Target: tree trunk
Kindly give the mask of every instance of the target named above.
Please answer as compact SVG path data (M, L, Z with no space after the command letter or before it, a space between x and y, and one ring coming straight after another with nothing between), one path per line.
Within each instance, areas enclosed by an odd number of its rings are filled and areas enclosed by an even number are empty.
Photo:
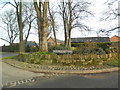
M68 35L66 22L64 16L63 18L64 28L65 40L65 44L64 42L65 46L66 48L68 44Z
M19 12L18 16L19 20L18 18L19 21L18 22L20 34L19 37L20 42L19 45L19 53L25 52L25 47L23 39L23 34L22 21L22 0L20 0L20 5L19 10L18 14Z
M56 33L55 28L53 25L53 29L54 37L55 45L57 45Z
M69 36L68 42L68 46L66 47L71 48L71 36L72 24L72 13L71 0L68 0L68 5L69 15L69 19L67 27L68 26L67 30L68 28L68 38Z
M42 35L41 32L42 32L40 18L41 20L41 14L40 17L38 15L38 21L37 19L38 27L38 33L39 45L39 51L41 51L41 39Z
M39 51L43 51L41 52L46 51L47 53L48 49L47 37L48 35L48 22L47 15L48 1L46 0L44 1L44 5L41 0L39 2L39 6L38 8L37 1L38 0L34 0L34 6L37 14L37 18L38 30L39 44ZM42 4L43 6L43 13L42 10Z
M47 12L48 6L48 2L45 0L43 7L43 27L42 40L42 48L41 46L42 50L43 51L48 52L48 45L47 41L48 33L48 21Z
M37 20L38 28L38 32L39 44L39 51L41 51L41 41L42 33L41 35L42 30L41 25L42 27L41 23L42 25L41 20L41 4L42 4L39 0L39 6L38 8L37 2L38 1L34 0L34 5L37 15Z
M65 39L65 43L64 44L66 48L68 45L68 33L67 29L68 31L67 27L68 29L67 24L66 12L66 8L65 1L63 1L62 4L63 4L62 9L63 7L62 15L64 27L64 31Z
M71 48L71 30L69 30L69 37L68 44L68 48Z

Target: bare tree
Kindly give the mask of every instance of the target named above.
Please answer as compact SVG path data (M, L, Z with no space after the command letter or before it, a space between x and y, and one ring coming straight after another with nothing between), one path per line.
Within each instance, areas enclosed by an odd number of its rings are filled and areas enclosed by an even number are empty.
M104 4L108 7L104 9L106 10L103 11L103 15L101 19L100 17L100 20L110 20L111 21L115 19L119 16L120 16L119 7L116 7L119 1L120 0L106 0L106 2Z
M42 3L43 2L39 1L39 5L38 7L37 0L34 0L34 5L37 15L37 19L38 31L39 44L39 52L41 49L40 45L41 47L41 36L42 26L43 28L42 23L43 21L41 13L41 7Z
M32 26L33 23L36 18L36 16L34 14L35 12L33 3L29 2L23 2L23 20L24 18L23 27L23 32L25 33L23 33L25 40L25 45L27 41L29 36L31 33L30 33Z
M69 48L71 48L71 32L74 28L78 28L83 29L89 31L89 29L85 24L81 23L81 20L90 15L92 15L92 13L88 10L90 3L83 1L78 2L80 1L67 0L69 1L63 0L64 1L60 2L59 6L60 10L60 14L62 17L64 26L65 40L65 46Z
M12 5L15 9L16 10L16 17L17 17L18 28L19 27L19 51L20 53L25 52L25 43L27 40L30 33L30 29L31 29L31 24L33 22L34 18L32 16L33 13L31 13L33 10L31 12L30 7L29 10L27 10L27 12L25 11L26 9L23 10L23 7L25 8L26 7L25 4L24 5L22 0L14 0L13 4L12 2L9 2L9 1L8 2L6 1L6 2L5 1L3 7L8 4ZM27 35L25 36L25 41L23 36L24 36L23 30L27 24L28 25L28 32L27 32ZM25 15L25 14L28 14L27 12L29 11L30 14L29 15ZM26 13L23 12L26 12ZM24 17L23 14L24 14ZM27 7L28 8L28 7Z
M67 17L66 19L67 15L66 12L67 8L67 4L64 0L62 3L61 1L59 5L60 11L60 15L62 16L64 28L65 40L65 45L67 48L68 39L67 26Z
M4 14L2 15L1 20L2 20L2 22L3 23L2 26L0 26L1 28L3 28L4 31L5 31L6 33L5 33L6 35L5 35L2 37L0 39L4 40L5 41L8 42L10 44L10 46L12 46L16 38L17 38L18 34L19 34L18 25L17 25L17 19L16 19L16 16L14 10L12 9L8 11L5 11ZM4 37L5 36L5 37Z
M103 14L101 18L100 17L100 21L104 21L111 22L119 17L120 17L120 11L119 4L120 6L119 0L106 0L106 2L104 4L108 7L104 9L106 10L103 11ZM113 27L113 28L107 30L105 29L100 30L99 32L106 33L107 36L110 32L111 32L116 30L120 28L120 27L119 23L118 25ZM117 6L118 4L118 8Z
M46 51L47 53L48 49L48 45L47 41L48 33L48 19L47 15L48 7L48 0L45 0L43 3L42 0L39 0L39 4L38 6L37 0L33 0L34 2L34 6L37 14L37 18L38 30L39 46L39 51Z
M14 4L10 2L4 2L5 4L4 3L3 7L8 4L12 5L15 9L16 11L17 20L19 31L19 53L25 52L25 47L23 37L23 27L22 14L22 0L17 1L15 0L14 0Z

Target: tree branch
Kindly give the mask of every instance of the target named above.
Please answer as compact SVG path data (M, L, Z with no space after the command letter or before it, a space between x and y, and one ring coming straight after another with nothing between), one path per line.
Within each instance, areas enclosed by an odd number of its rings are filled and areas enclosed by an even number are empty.
M3 38L0 38L0 39L5 41L9 43L11 43L9 41Z

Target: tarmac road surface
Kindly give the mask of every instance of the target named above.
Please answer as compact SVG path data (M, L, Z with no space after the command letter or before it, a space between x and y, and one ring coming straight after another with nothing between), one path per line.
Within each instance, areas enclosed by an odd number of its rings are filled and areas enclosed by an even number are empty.
M113 72L109 73L96 74L88 75L69 75L61 77L54 78L50 79L37 79L37 81L36 82L23 84L13 87L14 88L118 88L118 76L120 76L118 73L119 72Z
M3 64L0 64L0 67L2 67L2 72L1 70L2 76L2 83L3 85L9 82L14 82L20 80L27 79L31 79L33 77L44 75L43 73L35 73L28 71L16 68L1 61L0 62L1 63ZM15 53L2 53L3 58L4 57L18 55Z

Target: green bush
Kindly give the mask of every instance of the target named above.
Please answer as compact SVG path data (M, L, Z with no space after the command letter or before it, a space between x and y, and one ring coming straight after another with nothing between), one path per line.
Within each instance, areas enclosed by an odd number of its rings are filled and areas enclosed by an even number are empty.
M105 43L101 42L103 43L97 43L97 45L98 47L103 49L106 53L110 53L110 49L109 48L112 43L110 42L103 42Z
M72 43L72 46L76 47L76 50L74 50L74 53L84 54L88 54L92 53L97 54L109 54L110 52L110 48L109 48L111 44L110 42L103 42L105 43L96 42L98 43L94 42L87 42L83 43Z
M54 54L56 53L46 52L36 52L32 53L32 54L36 55L34 54L41 55L45 55Z
M30 50L32 52L37 52L38 50L38 48L36 47L31 47Z
M49 52L52 52L54 50L69 50L69 48L68 48L63 45L58 45L60 46L55 46L49 47Z
M2 52L18 52L19 50L19 45L17 43L16 45L6 46L2 46Z
M38 48L36 47L32 47L28 45L27 45L25 49L26 52L37 52L38 50Z
M25 49L26 52L30 52L31 50L29 45L27 45Z
M117 53L115 52L120 53L120 42L114 42L109 46L111 47L111 51Z
M10 46L2 46L2 52L18 52L19 50L19 44L14 44ZM26 52L37 52L39 50L37 49L39 48L35 47L26 46L25 49Z

